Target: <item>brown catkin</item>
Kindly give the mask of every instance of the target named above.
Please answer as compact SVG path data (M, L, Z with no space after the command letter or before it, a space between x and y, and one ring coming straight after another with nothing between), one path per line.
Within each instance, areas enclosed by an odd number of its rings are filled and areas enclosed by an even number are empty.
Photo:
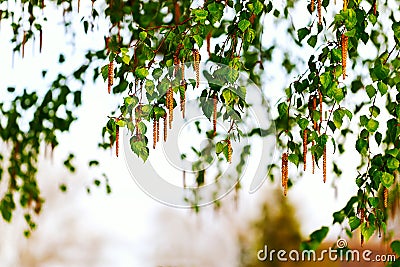
M287 195L288 183L288 155L287 153L283 153L282 155L282 159L281 172L282 185L284 192L285 197Z
M304 167L304 171L306 171L306 167L307 155L307 149L308 151L307 144L307 130L306 128L303 132L303 159Z
M360 218L361 224L364 223L365 216L365 212L364 208L361 208L360 211Z
M324 145L323 152L323 181L325 184L327 175L326 168L327 155L326 150L326 145Z
M317 0L317 4L318 20L318 24L322 25L322 0Z
M78 0L78 14L80 11L80 0Z
M373 5L373 13L375 17L377 14L377 0L374 0Z
M113 84L114 74L114 65L113 61L110 61L108 65L108 91L109 95L111 92L111 88Z
M226 142L227 142L228 152L228 162L231 163L232 163L232 148L230 139L227 139Z
M168 87L170 88L167 91L167 96L166 94L167 100L168 101L166 101L169 114L169 126L170 130L172 128L173 116L173 108L174 102L173 95L173 91L172 87Z
M167 126L167 113L165 113L163 117L164 127L163 131L164 135L164 142L168 141L167 140L167 129L168 131Z
M119 155L119 125L116 125L116 141L115 139L116 145L116 157L120 156Z
M184 57L181 61L181 66L180 64L181 70L181 77L182 83L183 81L186 85L185 78L185 70Z
M311 12L314 12L315 8L315 0L311 0L310 7Z
M387 208L388 206L388 188L384 187L383 192L383 198L384 204L384 208Z
M211 39L212 33L211 31L207 34L206 39L207 51L210 58L211 56Z
M216 134L217 120L217 105L218 103L217 94L214 94L213 97L213 127L214 135Z
M154 115L153 122L153 149L155 149L157 142L157 121L155 116Z
M341 46L342 64L342 76L344 80L346 78L346 74L347 58L347 53L348 41L348 37L343 33L341 36Z
M159 138L160 126L160 122L158 118L157 121L157 130L156 128L157 134L157 139L156 137L157 141L158 142L159 142Z
M182 85L180 86L183 86L183 90L180 93L180 109L182 113L182 117L185 118L185 112L186 98L186 94L187 84L183 81Z
M347 10L347 6L348 2L347 1L349 0L343 0L343 11L346 11Z
M198 50L196 49L194 49L193 52L194 65L194 69L196 73L196 88L200 87L199 86L200 80L200 54Z
M317 100L315 96L312 98L313 103L312 101L312 103L313 113L316 109L316 104L317 104L316 100ZM313 118L314 124L314 130L317 130L318 128L317 121L314 119Z

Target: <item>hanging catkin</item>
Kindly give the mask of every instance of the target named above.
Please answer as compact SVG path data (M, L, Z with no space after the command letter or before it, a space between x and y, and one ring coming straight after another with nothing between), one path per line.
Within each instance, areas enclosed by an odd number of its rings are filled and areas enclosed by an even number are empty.
M169 126L170 130L172 128L173 116L174 100L173 95L173 91L172 86L170 86L167 91L166 100L166 102L169 114Z
M306 171L306 167L307 155L307 149L308 151L307 144L307 130L306 128L303 132L303 159L304 167L304 171Z
M196 74L196 88L200 87L199 86L200 80L200 54L198 50L196 49L194 49L193 52L194 65L194 69Z
M311 12L314 12L315 8L315 0L311 0L310 7Z
M164 138L164 142L168 141L167 140L167 129L168 131L167 127L168 129L167 124L167 113L165 113L163 117L164 126L163 130Z
M326 149L326 145L324 145L323 152L323 181L325 184L327 175L326 168L327 154Z
M384 187L383 192L384 208L387 208L388 206L388 188Z
M341 46L342 64L342 76L344 80L346 78L346 74L347 58L348 39L348 37L344 34L342 34L341 37Z
M115 139L116 145L116 157L120 156L119 155L119 126L117 123L116 128L116 141Z
M185 118L185 113L186 97L186 93L187 85L185 81L183 81L181 85L183 88L183 89L180 93L180 109L182 113L182 117Z
M214 94L213 97L213 127L214 135L216 134L217 118L217 105L218 103L217 94Z
M232 147L230 139L227 139L226 142L227 142L228 154L228 162L231 163L232 163Z
M153 119L153 149L157 148L156 147L157 141L157 123L158 125L156 118L156 116L154 116Z
M288 155L287 153L283 153L282 156L281 174L282 185L285 197L287 195L288 185Z
M114 65L113 61L110 61L108 65L108 92L110 95L112 84L113 86L114 70Z
M322 0L317 0L317 4L318 20L318 24L321 25L322 25Z

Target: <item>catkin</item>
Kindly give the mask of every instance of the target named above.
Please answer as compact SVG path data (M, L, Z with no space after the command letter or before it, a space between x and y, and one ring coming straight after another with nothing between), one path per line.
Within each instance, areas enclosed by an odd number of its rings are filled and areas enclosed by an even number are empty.
M326 150L326 145L324 145L323 152L323 181L325 184L327 175L326 168L327 155Z
M388 206L388 189L385 187L384 186L383 192L384 208L387 208Z
M288 185L288 155L287 153L283 153L282 156L281 174L282 185L284 192L285 197L287 195Z
M306 171L306 167L307 155L307 149L308 151L307 144L307 130L306 128L303 132L303 159L304 167L304 171Z
M186 93L187 85L184 81L182 85L183 86L183 90L184 91L180 92L180 109L182 113L182 117L185 118L185 111L186 97Z
M322 25L322 0L317 0L317 4L318 20L318 24L321 25Z
M217 94L214 94L213 99L213 127L214 135L216 134L217 118L217 105L218 103Z
M196 73L196 88L200 87L199 86L200 80L200 54L198 50L196 49L194 49L193 52L194 65L194 69Z
M226 142L227 142L228 152L228 162L231 163L232 163L232 148L230 139L227 139Z
M206 39L207 51L210 58L211 56L211 39L212 33L211 31L207 34Z
M154 115L153 122L153 149L157 148L156 147L157 139L157 124L158 124L155 116Z
M114 70L114 65L113 61L110 61L108 65L108 92L110 95L112 84L113 86Z
M168 141L167 140L167 129L168 131L167 126L167 113L165 113L163 117L164 127L163 131L164 135L164 142Z
M311 12L314 12L315 8L315 0L311 0L310 6Z
M314 111L316 110L316 104L317 104L316 100L317 100L315 96L312 98L313 103L312 101L313 113L314 115ZM317 122L313 117L314 125L314 130L317 130L318 128Z
M119 125L116 125L116 141L115 139L116 145L116 157L120 156L119 155Z
M173 116L173 108L174 102L173 95L173 91L172 87L169 87L168 91L167 89L166 102L169 114L169 126L170 130L172 128Z
M377 0L374 0L373 5L373 13L375 17L377 14Z
M346 73L347 57L348 39L348 37L344 34L342 34L341 37L341 46L342 64L342 76L344 80L346 77Z
M343 11L346 11L347 10L347 6L348 2L347 1L349 0L343 0Z

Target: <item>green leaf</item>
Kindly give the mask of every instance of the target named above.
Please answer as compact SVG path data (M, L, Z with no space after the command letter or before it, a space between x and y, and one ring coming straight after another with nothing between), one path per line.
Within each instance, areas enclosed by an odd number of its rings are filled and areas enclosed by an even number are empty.
M390 70L389 69L387 66L384 66L380 64L377 64L374 68L372 72L376 77L379 80L383 80L387 78Z
M221 153L222 151L223 153L224 146L227 146L221 141L219 142L217 142L216 145L216 153L217 155Z
M370 100L372 98L376 95L376 89L371 85L367 85L365 88L368 96L369 96Z
M376 229L374 225L373 224L369 224L367 227L367 223L364 222L361 226L361 232L364 237L365 241L367 242L374 233Z
M333 114L333 120L334 124L336 127L337 128L341 128L343 122L343 118L345 114L341 109L336 109Z
M384 83L381 81L379 81L378 84L378 89L381 94L382 95L386 94L386 93L388 90L388 86Z
M208 11L201 9L194 9L193 8L192 13L195 17L195 21L199 21L201 22L206 20L208 15Z
M377 208L379 204L379 198L377 197L372 197L368 198L368 201L372 207Z
M316 45L317 41L317 37L316 35L312 35L307 41L307 42L310 46L314 48Z
M394 176L391 174L386 172L382 172L381 181L382 185L386 187L387 188L389 188L394 182Z
M286 102L281 102L278 106L278 110L279 116L280 118L284 118L287 117L288 113L287 115L288 110L288 106Z
M390 246L394 253L396 253L398 257L399 256L400 258L400 241L398 240L396 240L392 242Z
M297 166L299 165L299 158L297 154L291 154L288 156L288 160Z
M399 161L395 158L391 158L393 157L389 158L387 162L387 166L389 169L394 170L398 168L399 168Z
M320 80L322 85L325 89L329 89L328 88L332 82L332 76L330 72L326 72L324 73L320 76Z
M336 102L340 103L339 102L344 99L344 94L342 89L336 86L332 88L333 96L336 101Z
M143 31L139 33L139 39L143 41L147 38L147 32L145 31Z
M311 232L310 238L319 242L320 243L324 240L327 235L329 231L329 227L324 226L317 230L312 233Z
M155 86L152 80L146 80L145 85L146 92L151 95L154 93Z
M133 152L145 162L147 159L149 155L149 150L147 147L146 143L143 141L139 141L135 140L135 137L132 137L131 140L131 147Z
M147 69L144 67L140 68L137 68L135 71L135 75L140 79L145 79L149 73Z
M199 35L194 35L193 38L199 47L202 47L203 43L203 38Z
M135 96L127 96L129 97L125 97L124 100L124 104L128 106L131 105L136 106L136 105L138 102L138 98Z
M264 4L257 0L254 4L254 12L257 16L258 15L263 11L264 5Z
M298 30L297 33L299 41L300 43L309 33L310 35L310 30L307 28L302 28Z
M370 132L374 132L378 129L379 123L378 121L373 119L369 119L366 125L365 124L366 129Z
M300 118L298 121L298 125L300 126L301 130L305 130L307 127L309 123L309 122L308 120L304 118Z
M125 64L129 65L130 59L129 55L126 55L126 54L122 56L122 60Z
M380 132L376 132L375 135L375 140L378 145L380 145L382 140L382 134Z
M353 231L359 227L361 223L361 221L358 217L354 216L353 216L349 218L349 223L351 230L352 231Z
M245 32L246 29L251 25L250 21L249 21L245 19L241 20L238 24L238 28L243 32Z
M368 149L368 142L366 140L359 138L358 140L357 138L356 145L356 149L359 153L363 155L367 155Z

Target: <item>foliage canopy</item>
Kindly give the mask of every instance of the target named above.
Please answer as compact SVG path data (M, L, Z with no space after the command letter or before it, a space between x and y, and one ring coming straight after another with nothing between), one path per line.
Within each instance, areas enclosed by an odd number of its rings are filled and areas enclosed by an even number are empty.
M290 171L297 168L299 175L307 166L307 155L311 152L313 172L316 165L322 169L325 182L328 163L336 177L342 176L341 166L347 166L341 160L345 151L357 152L361 160L357 168L358 176L352 178L359 189L344 208L333 215L333 223L349 224L348 234L361 227L362 240L368 240L375 232L386 231L386 224L399 196L400 128L400 22L399 1L378 0L312 1L286 1L283 5L270 1L258 0L236 1L228 0L196 2L186 1L127 1L119 0L93 1L90 14L79 13L80 1L0 1L0 22L11 25L14 35L11 40L15 51L24 55L25 46L33 39L39 39L39 50L42 46L43 24L46 20L41 10L52 4L64 11L66 29L71 28L70 17L79 16L85 33L89 35L99 31L105 36L103 49L86 51L86 61L70 77L62 74L57 77L42 98L28 90L16 96L13 88L7 88L15 97L10 105L0 104L1 117L0 132L2 140L11 148L9 155L0 158L6 165L0 169L0 178L8 177L8 187L0 202L1 217L10 222L17 201L25 209L28 224L34 227L30 212L39 213L42 201L36 180L37 160L41 145L49 145L53 150L58 144L57 137L60 132L68 131L75 118L74 109L81 104L81 88L71 88L68 81L72 78L84 84L92 70L94 80L102 77L108 82L108 91L121 97L122 104L110 118L103 130L104 141L100 146L106 149L118 144L119 127L127 127L132 133L130 142L133 151L145 161L151 152L149 142L152 132L147 130L147 122L153 123L153 139L158 139L160 121L171 122L174 109L179 105L184 113L185 95L187 90L196 90L199 86L199 61L221 63L229 67L203 74L207 78L219 78L223 85L200 87L204 114L212 121L221 120L228 121L234 126L247 104L244 91L235 85L239 70L247 72L251 80L260 85L266 81L263 74L287 78L278 86L283 86L284 94L276 108L275 122L279 149L282 153L282 164L271 164L270 178L279 177L281 167L284 191L297 180L289 177ZM223 153L229 162L235 155L230 142L238 142L244 134L238 127L233 127L223 136L216 136L215 152ZM316 232L304 246L314 247L324 238ZM34 113L27 131L22 126L22 113ZM262 87L267 97L274 102L275 89L267 85ZM197 77L193 79L185 78L185 68L193 67ZM109 23L107 31L97 30L97 26L101 21ZM327 153L327 147L340 155L334 160ZM252 133L263 137L272 133L259 130ZM348 138L356 139L354 145L345 144ZM204 173L197 180L199 187L204 181ZM223 108L216 113L216 104L223 104ZM71 169L71 157L64 164ZM213 131L205 133L214 139ZM167 68L173 69L166 73L162 70Z

